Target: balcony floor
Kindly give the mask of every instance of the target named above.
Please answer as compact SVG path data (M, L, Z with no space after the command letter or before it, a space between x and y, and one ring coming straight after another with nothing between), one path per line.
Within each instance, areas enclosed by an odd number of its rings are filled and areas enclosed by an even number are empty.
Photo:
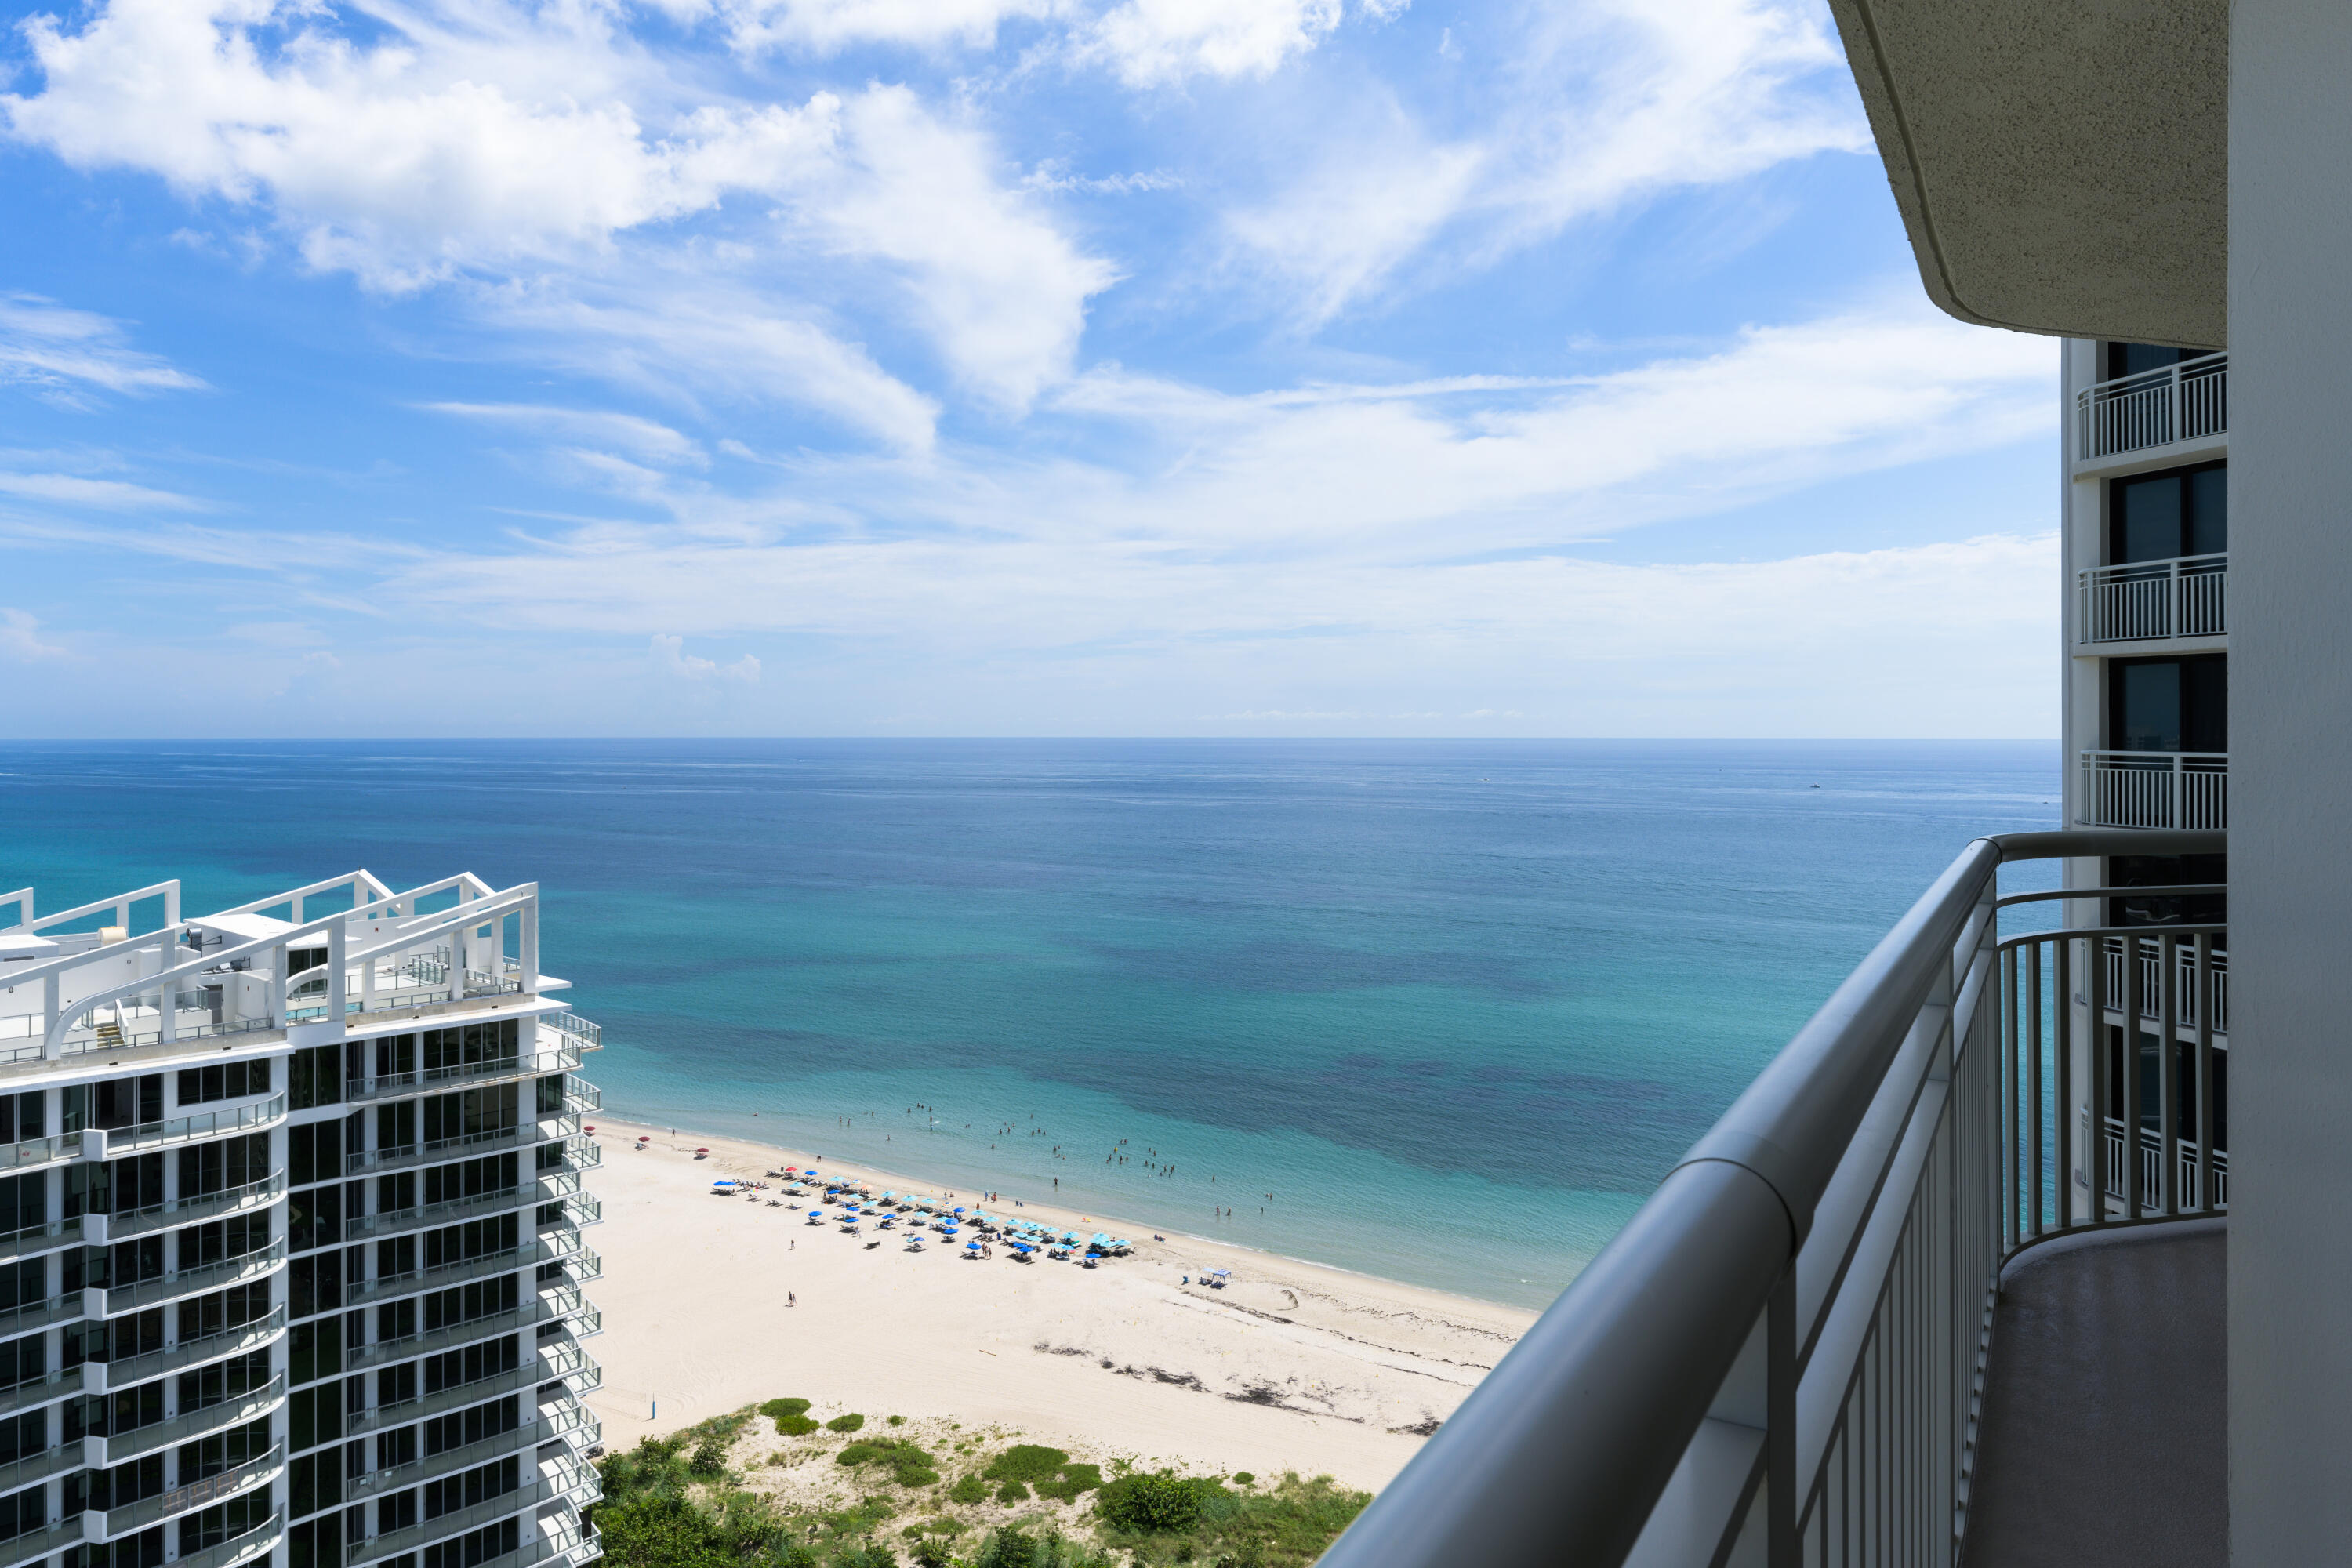
M2007 1271L1996 1311L1963 1561L1972 1568L2225 1568L2227 1558L2225 1220L2198 1220L2056 1240L2024 1254Z

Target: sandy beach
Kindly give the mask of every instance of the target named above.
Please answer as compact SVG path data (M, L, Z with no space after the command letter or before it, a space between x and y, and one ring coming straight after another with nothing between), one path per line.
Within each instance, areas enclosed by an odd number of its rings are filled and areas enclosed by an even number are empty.
M1066 1262L968 1261L927 1232L927 1251L908 1254L898 1230L853 1237L764 1199L782 1196L779 1182L756 1201L711 1195L710 1182L812 1163L809 1153L597 1118L604 1164L589 1180L606 1218L588 1237L606 1266L588 1294L604 1308L604 1332L587 1345L606 1373L592 1400L614 1447L772 1396L810 1397L823 1408L998 1428L1040 1441L1199 1471L1322 1474L1365 1489L1382 1486L1533 1321L1533 1313L1184 1236L1153 1241L1151 1230L1005 1193L989 1208L1089 1233L1104 1229L1134 1240L1137 1251L1089 1271ZM828 1173L855 1175L881 1190L942 1191L904 1173L828 1162ZM1231 1269L1230 1287L1213 1290L1199 1283L1202 1268Z

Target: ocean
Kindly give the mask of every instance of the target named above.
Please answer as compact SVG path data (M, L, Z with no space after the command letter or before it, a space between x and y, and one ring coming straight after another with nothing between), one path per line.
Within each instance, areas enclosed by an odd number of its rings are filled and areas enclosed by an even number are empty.
M740 741L0 742L0 890L33 883L47 911L176 874L193 913L363 866L399 887L471 869L495 885L543 885L543 969L573 981L572 1005L603 1025L607 1047L586 1065L610 1114L800 1147L964 1190L1053 1196L1087 1211L1534 1308L1549 1302L1940 868L1975 835L2057 826L2059 752L2053 742Z

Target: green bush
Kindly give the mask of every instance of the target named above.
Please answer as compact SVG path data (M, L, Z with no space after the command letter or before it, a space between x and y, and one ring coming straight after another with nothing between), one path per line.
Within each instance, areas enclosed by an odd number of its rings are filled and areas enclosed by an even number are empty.
M1109 1557L1053 1532L1033 1538L1017 1528L1002 1530L992 1534L973 1562L973 1568L1113 1568Z
M950 1500L957 1503L970 1505L984 1501L990 1492L986 1483L978 1473L969 1473L962 1477L948 1493Z
M868 1542L859 1546L846 1547L836 1552L829 1568L898 1568L898 1560L887 1546L877 1542Z
M853 1413L834 1418L823 1424L830 1430L844 1433L856 1432L865 1425L865 1417L861 1415Z
M887 1417L887 1423L892 1426L899 1426L905 1424L906 1418L902 1415L893 1415Z
M809 1400L799 1398L779 1398L769 1400L758 1406L758 1413L772 1419L779 1419L784 1416L804 1415L813 1403Z
M1023 1444L1010 1448L996 1458L982 1473L989 1479L1031 1481L1051 1478L1068 1461L1068 1455L1064 1451L1037 1445Z
M1019 1479L1005 1479L998 1489L995 1494L996 1501L1004 1504L1015 1504L1027 1499L1030 1494L1027 1486Z
M774 1417L775 1429L781 1436L807 1436L821 1429L821 1424L803 1415L783 1415Z
M704 1439L694 1450L687 1467L695 1476L709 1477L723 1474L726 1467L727 1447L721 1441L714 1437Z
M836 1463L845 1466L860 1465L887 1451L885 1447L862 1442L853 1442L843 1448L836 1457Z
M903 1465L894 1473L894 1479L901 1486L914 1488L936 1485L941 1479L939 1471L928 1466L913 1465Z
M1034 1484L1038 1496L1062 1501L1074 1501L1086 1491L1100 1489L1103 1483L1099 1468L1094 1464L1070 1463L1062 1466L1059 1479L1040 1479Z
M1102 1517L1117 1528L1139 1534L1177 1533L1191 1530L1201 1519L1203 1484L1178 1477L1171 1469L1125 1476L1102 1488L1097 1507Z
M1255 1474L1247 1471L1240 1471L1234 1474L1231 1479L1234 1482L1243 1486L1252 1485L1255 1479Z
M918 1568L951 1568L954 1560L946 1543L937 1538L924 1537L916 1543L912 1550L913 1560Z

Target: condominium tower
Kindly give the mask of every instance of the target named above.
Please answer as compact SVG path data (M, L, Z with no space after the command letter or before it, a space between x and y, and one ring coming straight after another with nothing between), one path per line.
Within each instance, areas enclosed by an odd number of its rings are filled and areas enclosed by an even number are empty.
M363 870L202 917L184 919L177 880L44 915L31 889L1 897L0 1005L0 1568L517 1568L541 1562L574 1568L599 1554L581 1511L599 1496L586 1454L599 1430L581 1399L600 1375L580 1343L600 1326L580 1287L600 1271L582 1232L601 1216L581 1182L598 1152L580 1123L598 1097L574 1072L598 1032L556 1000L567 983L540 973L537 886L494 889L469 874L398 892Z

